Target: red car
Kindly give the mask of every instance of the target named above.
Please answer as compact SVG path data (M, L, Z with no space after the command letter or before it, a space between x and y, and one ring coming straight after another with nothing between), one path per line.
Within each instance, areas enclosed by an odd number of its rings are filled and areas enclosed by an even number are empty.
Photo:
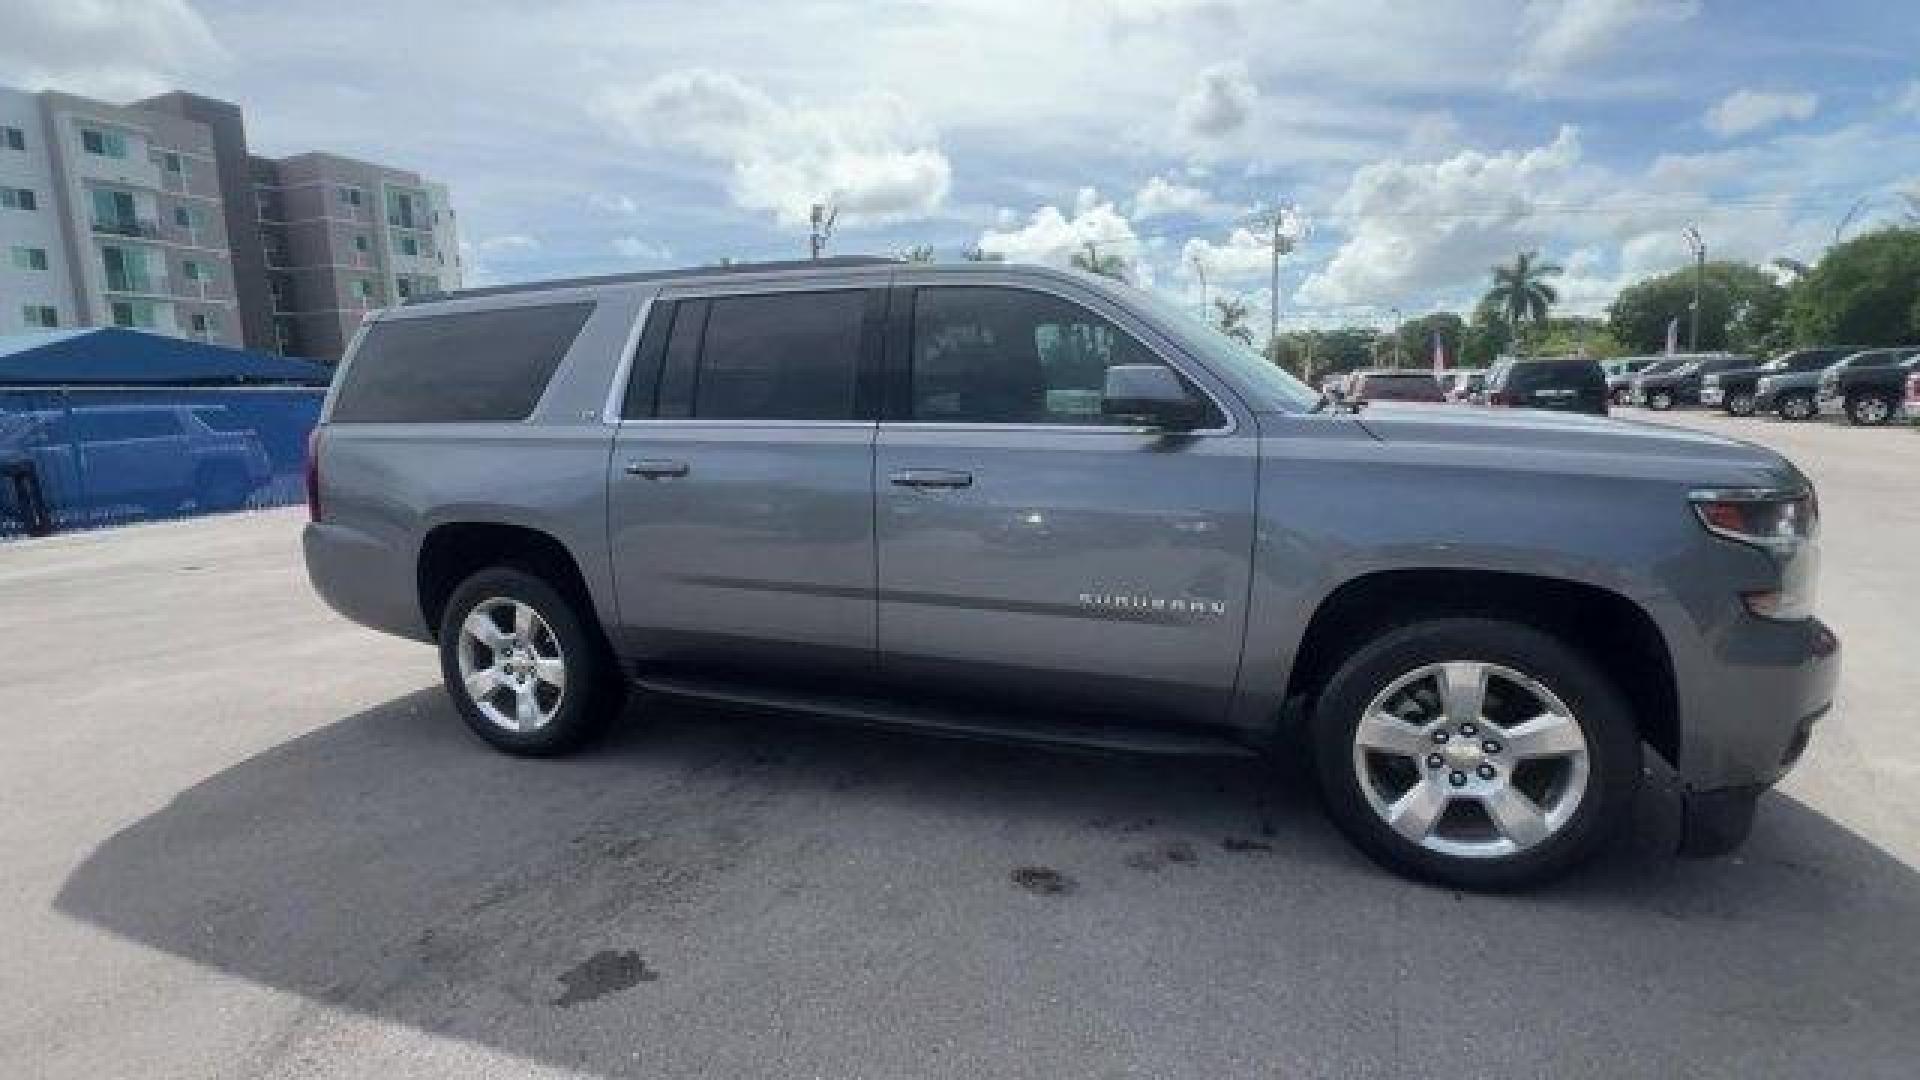
M1446 399L1437 380L1429 373L1422 371L1398 370L1369 370L1354 373L1347 400L1357 403L1380 401L1429 403L1444 403Z

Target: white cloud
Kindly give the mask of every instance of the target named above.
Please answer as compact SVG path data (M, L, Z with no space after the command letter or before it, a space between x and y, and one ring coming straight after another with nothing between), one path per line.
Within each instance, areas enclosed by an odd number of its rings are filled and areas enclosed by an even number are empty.
M1731 94L1707 110L1703 120L1708 129L1723 137L1730 137L1750 132L1788 120L1806 120L1813 116L1818 106L1818 95L1808 92L1767 92L1742 89Z
M1895 103L1895 109L1900 112L1913 115L1920 116L1920 78L1907 84L1897 97Z
M668 246L631 234L614 237L612 244L614 250L623 258L640 262L663 263L672 260L672 252Z
M1236 208L1217 199L1206 189L1156 175L1151 177L1135 194L1132 201L1133 217L1138 220L1169 216L1192 216L1203 217L1229 215L1235 212Z
M473 250L483 253L538 250L542 245L536 237L524 234L504 234L481 239L471 245Z
M1489 155L1469 150L1435 162L1382 161L1357 169L1334 207L1334 218L1348 235L1332 258L1300 286L1297 300L1314 305L1381 304L1460 286L1479 277L1479 268L1539 244L1545 230L1534 214L1535 204L1547 190L1562 198L1582 156L1577 130L1564 126L1550 143L1525 151Z
M65 0L30 2L9 4L0 16L0 68L6 82L28 90L55 89L71 93L117 99L142 97L178 88L183 81L197 81L228 66L231 59L206 22L185 0Z
M999 254L1009 261L1066 266L1091 243L1103 254L1117 254L1139 268L1142 244L1130 220L1091 188L1080 189L1070 215L1052 204L1037 208L1023 226L985 230L977 243L983 251Z
M1181 277L1195 277L1195 262L1202 266L1209 282L1222 282L1268 275L1270 270L1271 252L1268 237L1244 227L1233 229L1224 241L1216 243L1201 237L1190 237L1181 249Z
M901 97L874 92L826 106L787 104L726 73L693 67L670 72L641 85L604 90L595 103L596 111L642 143L684 150L731 166L730 193L737 206L772 212L783 226L805 226L812 203L827 202L837 207L845 225L927 217L942 206L951 184L951 167L933 132Z
M1176 105L1176 128L1181 135L1202 142L1220 140L1238 134L1247 124L1258 95L1245 62L1233 62L1213 65L1200 71L1193 83Z
M1578 75L1577 69L1610 53L1626 39L1639 37L1663 25L1670 26L1692 19L1700 10L1699 0L1529 0L1521 20L1522 46L1511 80L1517 85L1536 87L1564 76Z

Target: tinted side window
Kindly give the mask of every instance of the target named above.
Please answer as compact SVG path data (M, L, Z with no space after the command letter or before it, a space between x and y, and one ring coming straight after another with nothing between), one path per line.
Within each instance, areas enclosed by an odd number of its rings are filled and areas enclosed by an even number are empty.
M1867 368L1891 366L1897 359L1896 354L1881 353L1861 356L1850 366L1858 368Z
M1132 424L1130 418L1105 416L1102 411L1106 370L1116 365L1161 363L1153 353L1105 318L1077 304L1047 294L1014 288L960 286L917 289L913 318L909 419L926 422L1072 424Z
M711 300L691 391L691 416L705 419L854 420L867 289L722 297ZM669 381L675 372L674 355L684 348L678 316L669 347ZM663 413L669 396L663 385Z
M592 303L513 308L377 322L368 329L341 386L331 419L337 423L414 422L514 422L527 418L591 312Z

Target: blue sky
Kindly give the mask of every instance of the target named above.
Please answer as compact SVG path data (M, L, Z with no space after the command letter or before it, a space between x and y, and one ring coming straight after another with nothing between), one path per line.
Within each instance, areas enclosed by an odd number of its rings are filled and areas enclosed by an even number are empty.
M1304 236L1283 267L1280 308L1289 325L1366 321L1471 303L1490 263L1530 247L1565 265L1568 309L1597 311L1624 282L1685 263L1681 228L1697 222L1715 256L1813 258L1858 200L1861 225L1899 214L1898 191L1920 188L1920 22L1906 3L1785 3L1700 0L1337 0L969 0L963 3L703 0L697 3L590 0L263 4L240 0L0 0L0 81L122 98L177 85L243 102L255 144L269 154L322 148L416 168L451 185L476 275L498 281L804 253L806 206L824 198L842 209L836 252L885 252L924 242L946 258L977 244L1018 259L1060 262L1086 240L1134 259L1146 284L1198 302L1199 280L1267 309L1265 249L1244 225L1258 209L1294 203Z

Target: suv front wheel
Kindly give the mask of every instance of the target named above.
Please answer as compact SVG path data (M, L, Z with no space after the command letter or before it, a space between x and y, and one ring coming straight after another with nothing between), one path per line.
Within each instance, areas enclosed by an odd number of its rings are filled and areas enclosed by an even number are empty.
M1443 618L1395 628L1356 651L1329 680L1314 710L1313 727L1318 780L1331 817L1344 834L1374 860L1403 874L1459 889L1514 889L1542 883L1588 858L1629 815L1640 777L1639 741L1623 697L1585 656L1548 634L1519 623L1481 618Z
M444 682L470 729L495 748L515 755L550 756L571 750L599 732L620 704L620 681L600 642L589 634L574 606L545 579L518 568L502 566L479 571L458 586L445 607L438 638Z
M1670 390L1658 389L1647 393L1645 401L1648 408L1658 411L1664 411L1672 409L1676 403L1674 394Z
M1748 417L1753 415L1755 411L1755 392L1744 390L1736 390L1729 393L1725 400L1726 411L1733 416L1742 417Z

